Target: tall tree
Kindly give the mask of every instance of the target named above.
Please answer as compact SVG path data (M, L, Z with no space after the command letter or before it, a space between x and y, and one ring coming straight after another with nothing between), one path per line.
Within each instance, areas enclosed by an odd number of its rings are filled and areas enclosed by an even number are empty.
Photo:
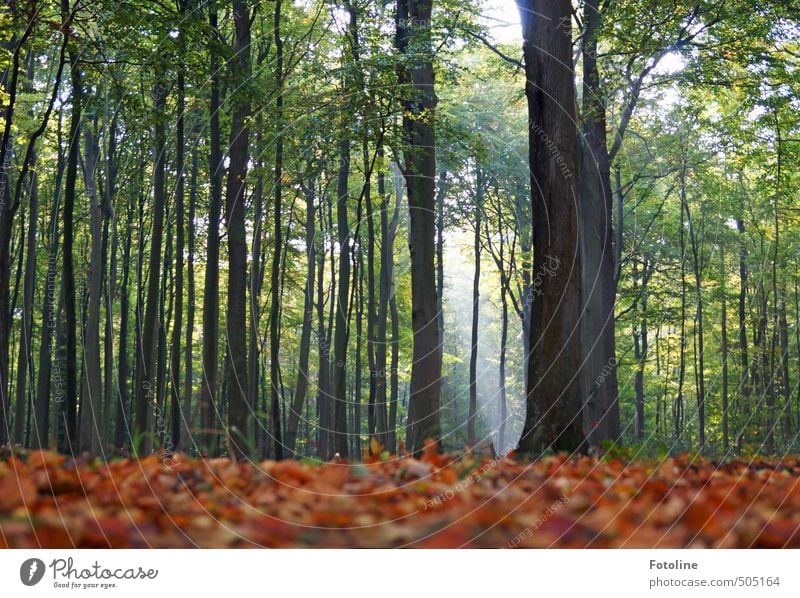
M403 172L405 178L410 216L409 235L409 248L411 256L413 351L408 421L410 433L407 442L412 452L420 451L428 438L438 442L441 436L440 409L442 357L441 338L438 326L435 262L435 213L436 147L435 124L436 97L431 26L433 0L397 0L395 45L404 60L400 67L400 83L404 88L401 102L403 107L403 129L405 146Z
M567 0L517 0L522 22L524 63L526 77L525 90L528 106L529 160L533 225L533 271L541 273L547 266L553 274L542 278L541 293L532 304L530 330L532 351L528 367L526 415L519 448L523 453L539 453L547 449L574 451L584 447L585 441L581 423L583 402L578 377L581 367L581 269L579 237L580 207L575 178L578 162L577 134L575 128L575 99L571 50L571 3Z
M226 324L226 343L228 350L226 369L226 381L228 396L229 447L233 455L243 457L248 456L248 445L252 445L251 430L248 422L252 412L252 406L248 404L247 337L246 315L247 311L247 248L245 224L245 195L247 168L249 157L249 120L251 110L248 85L251 74L250 46L251 40L251 18L247 3L243 0L233 0L232 6L235 26L234 58L229 63L239 85L238 93L233 95L228 177L226 195L226 212L229 262L228 283L228 298Z

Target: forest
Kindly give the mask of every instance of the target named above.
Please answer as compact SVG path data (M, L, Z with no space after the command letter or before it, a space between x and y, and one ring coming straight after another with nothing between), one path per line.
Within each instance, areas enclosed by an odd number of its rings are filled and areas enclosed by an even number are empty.
M268 463L290 468L290 480L333 463L448 469L447 454L514 467L523 458L546 470L560 460L635 459L785 459L800 451L800 4L792 0L153 0L3 0L0 13L0 439L3 456L58 469L68 463L151 463L153 467L200 462ZM17 508L38 491L19 486L0 508ZM800 543L800 522L774 532L782 540ZM753 531L750 542L771 543Z

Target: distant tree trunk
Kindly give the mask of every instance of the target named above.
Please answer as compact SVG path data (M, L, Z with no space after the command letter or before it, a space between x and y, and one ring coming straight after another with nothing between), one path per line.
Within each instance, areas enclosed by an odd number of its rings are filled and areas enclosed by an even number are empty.
M196 294L194 269L195 249L195 219L197 200L198 155L196 142L191 144L191 170L187 232L188 247L187 264L187 320L185 332L184 360L185 364L184 385L184 397L183 414L184 424L181 431L179 446L183 451L188 451L193 443L192 434L194 419L194 412L192 408L193 380L193 338L195 314L195 300Z
M286 433L286 448L292 457L296 457L296 445L298 426L309 385L309 360L311 333L314 315L314 289L316 272L315 205L314 206L316 181L312 178L304 189L306 202L305 239L307 263L306 282L304 289L304 303L303 320L300 338L297 382L295 386L295 392L289 414Z
M444 243L443 239L444 223L444 206L447 187L447 183L448 173L446 169L442 168L439 173L436 203L436 258L437 276L436 280L437 286L437 305L436 305L440 338L440 344L443 344L444 318L443 303L444 281Z
M440 384L442 360L441 339L438 324L435 264L435 183L436 168L435 113L436 103L431 26L432 0L397 0L397 27L395 44L400 54L409 62L399 69L401 82L409 87L410 92L402 100L404 141L407 146L404 169L410 214L409 243L411 258L413 351L409 411L410 437L408 443L412 451L417 452L421 450L425 441L431 439L438 442L441 435L440 412Z
M746 410L749 406L751 389L751 377L749 369L750 359L748 353L747 324L747 286L748 282L747 251L744 220L737 218L737 228L739 239L739 275L740 283L738 297L738 320L739 338L738 336L741 369L740 384L740 391L741 401L736 401L743 403ZM740 429L737 435L737 446L740 451L743 445L744 437L744 430Z
M319 207L321 227L318 256L316 294L317 328L318 374L317 411L318 419L316 452L319 457L326 458L329 451L329 410L330 348L326 326L324 291L324 274L327 254L324 241L324 233L321 226L326 222L324 207L326 200L322 196ZM333 301L333 282L331 282L329 301Z
M177 114L175 138L176 148L175 165L176 173L175 196L175 227L176 241L174 264L175 278L173 295L175 303L173 311L170 369L170 387L171 393L170 416L170 437L166 451L174 451L180 438L183 427L181 420L181 395L183 388L181 340L184 333L183 328L184 276L185 224L186 220L185 209L185 135L184 127L186 106L185 99L185 75L183 66L179 64L177 76L177 89L176 108ZM185 5L179 0L179 9L183 17ZM183 46L184 33L179 34L179 43ZM179 62L185 58L182 50L179 54Z
M102 207L96 189L96 172L99 155L98 136L96 132L97 122L95 117L91 127L87 124L83 127L84 139L84 187L89 201L91 242L88 280L89 290L89 302L83 350L83 377L81 389L82 417L80 425L80 435L79 452L88 451L95 456L100 454L100 443L102 432L102 389L100 347L100 311L102 304L102 286L104 275L104 267L102 247L102 226L103 218Z
M159 308L161 304L160 273L162 269L161 256L163 241L165 209L166 205L165 168L166 140L165 114L167 89L163 79L163 73L157 73L155 87L153 92L155 123L154 134L153 189L153 221L150 244L147 293L145 303L145 310L141 325L140 346L137 352L137 364L135 397L134 431L139 445L132 448L136 451L147 455L152 449L152 442L149 434L151 425L153 401L157 391L157 381L156 376L159 321Z
M680 310L681 318L678 389L675 405L674 423L675 427L675 437L676 441L680 440L683 428L683 417L684 405L683 394L685 375L686 320L686 299L685 234L684 217L686 206L684 190L685 186L686 166L684 162L680 173L681 187L680 200L681 208L679 222L680 274L680 295L681 305Z
M125 240L123 251L123 277L120 292L120 313L119 346L117 386L118 399L116 415L115 436L114 445L120 450L126 442L126 435L130 434L130 425L129 414L127 410L129 381L128 376L129 369L128 350L129 304L129 280L133 226L134 202L131 200L126 211Z
M697 354L697 394L699 441L701 451L705 449L706 439L705 429L706 425L705 407L706 397L705 386L704 347L704 323L702 293L702 265L700 261L700 251L698 237L692 219L689 205L685 197L685 181L682 180L681 192L683 197L689 229L693 261L693 267L695 282L696 312L697 345L698 349Z
M263 286L264 276L263 235L263 224L265 213L264 201L263 168L263 163L259 158L258 163L258 172L253 192L254 216L254 224L252 239L252 252L249 282L249 301L250 313L248 363L249 380L248 393L249 404L254 411L258 410L261 394L260 325L261 312L260 305L260 297ZM256 448L262 454L266 452L266 435L264 434L265 424L256 415L253 419L253 428L252 432ZM261 134L260 130L262 123L260 113L256 118L256 147L261 148Z
M102 207L103 219L102 264L108 264L109 242L111 242L111 255L108 275L103 279L105 308L103 364L104 371L103 380L104 387L102 411L101 446L104 452L111 444L111 416L114 393L114 337L113 333L114 317L114 300L118 275L118 254L119 238L117 222L112 205L112 200L117 194L117 170L116 155L118 124L116 111L109 121L107 90L106 93L106 114L104 119L107 124L106 134L108 138L104 160L106 181L104 186Z
M379 282L379 290L377 319L377 329L375 355L376 381L375 385L376 405L387 414L386 434L379 441L387 446L391 453L396 451L396 435L389 412L387 386L391 374L387 368L387 326L389 314L389 303L392 290L394 261L393 256L393 249L397 224L399 220L399 193L395 193L395 207L391 223L389 217L390 201L386 188L385 175L382 171L378 173L378 192L381 199L380 216L381 246ZM379 156L383 158L383 149L379 148Z
M794 434L794 423L792 415L791 402L791 386L789 370L789 347L788 328L786 308L786 290L782 289L780 295L781 295L779 319L781 357L781 374L783 398L782 416L783 437L787 443L790 443Z
M475 261L472 294L472 311L469 380L469 407L467 425L467 437L469 446L474 447L477 443L476 427L477 409L477 370L480 300L481 250L482 246L480 236L483 207L483 174L480 166L476 166L476 186L474 212L473 216L474 236L473 249Z
M202 384L199 397L201 428L200 441L201 449L211 452L217 441L213 431L216 426L218 406L217 387L219 323L219 227L221 208L223 164L222 160L219 112L220 108L220 62L214 41L210 41L210 124L209 128L210 142L210 190L203 306ZM212 31L217 32L217 13L210 9L209 21Z
M519 445L520 452L538 454L547 449L572 451L585 449L585 442L581 422L583 404L578 377L581 369L581 270L578 227L580 220L576 183L574 177L578 162L577 136L575 128L575 100L570 35L571 3L567 0L517 0L523 23L523 48L526 76L525 90L528 102L529 160L532 199L534 272L553 274L541 277L540 294L533 303L530 328L532 352L528 367L526 417Z
M394 454L398 449L398 402L399 378L398 374L399 360L399 317L395 295L392 293L389 303L391 321L392 341L392 345L390 367L390 396L389 425L390 436L389 443L389 451Z
M582 284L584 311L581 330L584 355L582 377L586 401L584 428L589 445L597 447L604 441L618 441L621 433L616 372L614 314L615 292L615 266L612 225L612 212L613 198L610 175L610 163L606 134L606 112L597 65L598 37L601 20L599 0L586 0L583 15L585 29L582 46L583 68L583 129L580 159L581 170L580 175Z
M639 291L639 298L635 300L637 304L637 310L639 318L637 331L634 323L634 354L637 364L634 385L635 389L636 421L636 437L638 441L642 441L644 437L645 425L644 373L647 358L648 348L647 303L647 288L651 272L646 258L642 262L641 285ZM634 289L636 293L636 278L638 274L634 262Z
M501 280L501 296L502 316L499 363L499 388L500 418L498 436L498 448L502 455L506 453L506 431L508 415L508 411L506 381L507 336L508 336L508 302L506 285Z
M234 101L232 112L228 178L226 194L226 207L229 265L226 329L226 342L228 349L226 377L228 396L229 447L233 456L243 458L249 455L249 448L253 446L249 420L253 406L248 402L247 325L247 248L245 224L245 193L248 162L250 103L245 89L242 96ZM232 67L237 78L244 82L248 82L251 74L250 47L251 35L250 14L246 0L233 0L232 5L236 32ZM275 457L280 458L279 451Z
M41 341L39 351L39 362L34 421L33 448L49 448L52 360L53 337L56 327L55 299L58 288L57 275L59 237L60 193L65 164L62 146L62 113L59 113L57 133L57 161L50 221L48 229L48 260L42 311L41 330Z
M727 322L726 269L724 250L724 243L720 243L720 265L721 287L721 348L722 378L722 389L721 387L723 446L726 455L730 447L729 431L729 423L730 419L729 408L728 353Z
M66 450L73 454L78 448L77 427L77 321L73 248L74 244L74 214L81 128L83 94L82 89L82 77L79 64L78 53L74 50L70 50L72 94L71 100L72 106L64 195L63 275L65 314L66 370L65 374L66 385L63 409ZM62 0L62 12L68 12L68 0Z

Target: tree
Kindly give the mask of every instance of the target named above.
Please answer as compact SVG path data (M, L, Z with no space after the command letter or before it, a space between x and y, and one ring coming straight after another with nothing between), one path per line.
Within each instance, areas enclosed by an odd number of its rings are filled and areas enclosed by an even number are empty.
M528 105L529 158L533 223L533 272L541 272L551 263L553 275L543 277L540 296L533 300L530 329L532 350L528 367L526 414L519 450L528 453L539 453L547 449L573 451L583 449L585 440L581 427L582 400L578 378L581 362L580 320L581 270L579 239L580 208L575 178L578 161L575 125L573 78L571 54L571 4L566 0L518 0L523 30L523 52L526 78L525 89Z
M409 248L411 256L413 351L409 411L410 436L407 440L412 451L420 451L428 438L437 441L441 436L440 417L440 384L442 360L435 285L435 188L436 160L434 123L436 102L431 29L432 1L397 0L395 47L407 61L400 66L400 81L403 88L403 126L405 149L403 172L406 182L410 215Z

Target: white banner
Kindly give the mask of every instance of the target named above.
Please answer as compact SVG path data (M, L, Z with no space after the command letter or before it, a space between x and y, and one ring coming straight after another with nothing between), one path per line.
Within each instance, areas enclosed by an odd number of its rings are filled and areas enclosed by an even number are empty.
M800 555L797 551L723 550L439 550L435 551L343 550L0 550L0 594L4 597L75 596L122 597L162 596L231 598L246 595L290 597L329 597L380 596L384 598L419 596L497 596L512 592L518 596L576 596L583 595L623 597L716 596L759 597L800 596Z

